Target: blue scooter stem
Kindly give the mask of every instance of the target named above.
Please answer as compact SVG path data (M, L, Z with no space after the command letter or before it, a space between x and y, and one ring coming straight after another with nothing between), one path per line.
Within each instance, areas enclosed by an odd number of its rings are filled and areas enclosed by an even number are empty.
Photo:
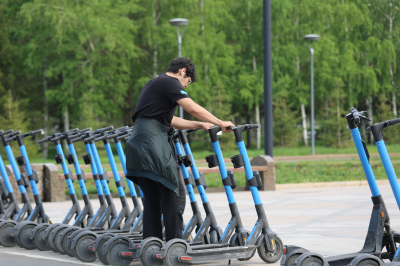
M391 186L394 195L399 209L400 209L400 186L395 172L388 152L385 144L383 140L379 140L381 141L376 142L377 147L387 176Z
M120 142L116 142L115 145L118 153L119 159L120 157L121 164L123 168L123 169L125 176L127 171L126 168L126 160L124 152L122 146ZM130 192L130 196L132 197L137 196L137 194L134 185L132 181L128 179L126 179L128 187Z
M64 155L62 147L60 143L57 143L55 144L57 153L62 159L62 163L61 163L64 175L68 175L69 174L69 170L67 164L66 164ZM75 192L73 184L71 179L66 179L66 181L70 195L75 194Z
M7 189L8 193L13 193L13 189L11 183L9 179L5 168L4 163L0 155L0 173L3 178L5 184Z
M380 192L376 182L376 180L370 164L369 165L368 159L363 146L361 136L358 128L351 129L351 131L354 143L356 147L361 163L371 191L372 196L375 197L380 195Z

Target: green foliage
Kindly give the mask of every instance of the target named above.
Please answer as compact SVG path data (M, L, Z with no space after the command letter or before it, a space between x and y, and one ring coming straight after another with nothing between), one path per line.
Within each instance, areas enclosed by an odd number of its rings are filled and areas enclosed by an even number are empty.
M299 120L298 112L291 110L291 106L287 104L285 97L275 97L274 104L274 121L273 126L274 132L273 130L274 136L274 144L285 147L294 147L298 145L298 141L300 134L299 130L292 125L296 125Z
M15 131L21 130L23 132L29 132L31 127L33 128L28 119L26 119L27 115L22 111L21 112L20 103L13 98L10 90L6 95L2 97L5 103L3 116L0 117L0 123L2 126L3 130L13 129ZM28 155L33 158L37 157L39 149L38 144L37 146L31 136L24 139L24 144L26 148ZM18 143L12 140L11 145L16 158L18 153L20 153ZM7 159L7 157L4 149L1 149L0 153L3 159Z

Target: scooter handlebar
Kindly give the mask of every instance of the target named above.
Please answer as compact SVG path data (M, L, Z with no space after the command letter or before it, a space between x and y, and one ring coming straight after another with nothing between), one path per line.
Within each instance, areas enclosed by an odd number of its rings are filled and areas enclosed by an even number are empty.
M98 129L97 129L94 131L101 132L108 131L114 129L114 127L112 126L107 127Z
M82 136L79 136L79 137L69 140L73 143L83 140Z
M40 130L33 131L32 130L31 135L35 135L39 134L43 135L46 133L42 130L44 129L38 129Z
M7 135L14 132L13 129L10 129L2 133L2 135Z
M400 123L400 118L395 118L397 119L393 119L388 121L390 125L394 125Z

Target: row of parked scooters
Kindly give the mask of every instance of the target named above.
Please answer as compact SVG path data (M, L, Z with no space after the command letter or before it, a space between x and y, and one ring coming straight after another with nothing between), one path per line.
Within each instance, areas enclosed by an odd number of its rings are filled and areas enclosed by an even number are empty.
M119 175L109 140L113 140L124 171L126 174L125 157L121 142L128 139L132 129L127 127L116 129L112 127L94 130L88 129L80 130L76 129L51 136L39 141L39 143L54 142L57 151L56 162L61 164L72 202L72 206L61 224L52 224L43 207L37 188L38 179L37 174L31 167L25 148L23 138L37 134L43 134L42 130L35 131L23 134L10 130L0 133L23 200L23 207L18 205L3 163L0 157L0 173L4 184L0 183L0 189L3 199L0 203L0 244L7 247L16 245L28 249L50 250L76 258L84 262L92 262L97 259L106 265L128 265L135 259L139 259L142 265L178 265L212 263L217 261L236 259L244 261L252 258L256 251L265 263L274 263L280 259L281 266L361 266L400 265L399 248L400 234L391 229L389 216L369 162L369 153L358 129L362 119L369 120L364 113L352 108L346 118L372 194L373 207L368 230L363 248L359 252L330 257L325 257L297 246L283 244L281 240L269 226L258 190L263 187L258 171L252 171L243 136L245 131L261 127L257 125L246 125L236 126L233 130L239 151L238 155L230 157L235 168L244 167L248 184L253 198L258 218L252 230L248 232L243 226L233 192L236 187L235 177L232 171L227 171L218 138L219 127L213 127L208 131L215 154L206 157L209 167L219 167L222 180L229 204L231 218L225 230L218 225L206 194L207 185L204 176L197 168L186 135L196 130L178 130L174 136L175 145L182 174L190 201L193 215L189 222L183 229L183 239L174 239L167 242L157 238L142 239L142 209L133 184L130 180L126 180L134 208L131 212L125 194L125 183ZM382 129L400 122L400 118L375 124L367 129L372 133L397 202L400 209L400 187L383 140ZM90 165L101 207L94 213L85 185L86 179L77 159L74 142L84 141L87 154L83 155L84 163ZM108 185L109 181L108 174L102 167L95 142L103 141L122 205L122 210L117 214ZM74 176L66 163L73 164L85 205L82 210L77 199L73 185ZM197 187L206 215L203 219L194 194L194 187ZM10 145L11 141L17 141L20 148L21 156L15 159ZM37 206L33 209L25 191L30 185ZM67 141L70 154L65 156L61 144L63 140ZM27 176L19 172L18 165L26 168ZM73 225L67 224L75 217ZM392 261L385 264L383 259ZM139 188L142 200L146 200L143 196Z
M32 169L24 144L24 138L38 134L44 134L43 129L23 134L19 131L0 131L0 135L22 196L23 206L19 207L1 157L0 166L2 199L0 203L0 244L7 247L17 245L26 249L50 250L76 258L84 262L92 262L97 259L106 265L128 265L135 259L139 259L142 265L175 265L207 263L229 259L250 260L256 252L267 263L277 262L283 255L283 242L269 227L258 189L262 188L260 173L252 170L242 134L246 131L261 127L257 125L240 125L233 129L240 154L231 158L235 168L244 167L258 217L252 232L244 229L233 192L236 183L233 171L227 171L217 135L222 130L218 127L212 127L209 132L215 154L206 157L209 167L219 167L223 183L227 196L232 217L225 231L218 225L206 194L207 185L204 176L197 168L186 136L195 130L179 130L174 134L175 146L179 163L191 205L193 215L189 222L183 229L183 239L175 239L166 243L163 239L153 238L142 239L142 210L134 185L130 180L126 180L134 208L130 210L125 193L125 183L119 174L110 143L113 139L123 169L126 174L125 156L121 143L129 138L132 128L126 127L115 129L111 127L93 130L90 128L82 130L75 129L67 132L55 134L38 142L53 142L57 151L55 158L56 163L61 165L72 202L72 206L62 223L53 225L42 204L37 187L38 179L37 173ZM79 141L84 141L87 154L83 155L84 164L90 165L101 207L94 213L85 184L85 174L79 164L73 144ZM109 161L123 209L117 213L108 185L109 179L107 172L102 167L96 145L97 141L102 141ZM74 176L67 164L73 164L84 202L83 210L77 199L73 184ZM203 219L194 194L194 186L198 189L206 215ZM15 158L10 145L14 141L18 141L21 156ZM32 188L36 207L32 208L26 189ZM70 154L65 156L61 142L66 140ZM25 166L27 174L20 173L18 166ZM72 226L68 223L75 218ZM142 200L146 200L143 196L139 188ZM191 173L186 168L190 167Z

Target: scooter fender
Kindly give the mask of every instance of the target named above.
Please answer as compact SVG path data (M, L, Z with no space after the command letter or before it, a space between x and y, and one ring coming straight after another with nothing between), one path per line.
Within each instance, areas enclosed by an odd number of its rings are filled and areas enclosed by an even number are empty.
M79 229L72 233L69 238L67 242L67 246L70 247L71 247L72 243L76 236L82 232L89 231L86 229L79 228Z
M13 228L12 233L12 234L14 237L18 237L19 235L19 234L24 227L28 225L39 225L35 222L29 221L24 221L19 223Z
M56 236L60 231L61 230L69 227L69 225L67 224L64 224L60 225L54 229L50 236L50 239L54 241Z
M262 241L264 240L267 248L269 251L273 251L275 249L272 247L271 240L272 236L275 243L275 241L274 234L270 235L266 234L261 234L258 238L255 245L258 247L260 246Z
M71 243L71 249L74 249L78 241L82 236L87 235L91 235L95 236L96 239L98 237L98 233L97 235L96 233L91 231L86 230L82 232L81 232L75 236Z
M46 229L44 233L44 238L47 239L49 232L54 228L62 224L58 223L55 223L57 224L50 224Z
M19 224L15 221L11 220L5 220L0 223L0 228L5 225L8 224L12 224L16 225Z
M79 230L83 228L76 226L71 226L67 228L61 233L60 237L60 241L63 241L64 237L66 236L68 232L73 231Z
M280 264L281 266L285 266L286 262L286 259L290 257L295 254L301 254L309 252L309 250L303 248L298 246L290 245L286 245L285 244L284 249L286 249L286 254L283 254Z
M323 264L323 266L329 266L329 264L325 258L321 255L315 252L306 252L299 256L293 263L294 266L301 265L302 262L307 258L312 257L316 257L322 260Z
M93 247L93 251L96 251L98 246L103 239L106 238L111 238L117 235L113 233L106 233L104 234L103 234L97 237L97 238L94 243Z
M166 257L167 253L168 250L170 246L176 243L180 243L185 245L187 250L186 252L188 252L192 251L191 246L185 241L181 239L173 239L164 244L164 247L162 247L161 252L161 259L164 259Z
M229 241L230 243L230 247L233 247L235 243L237 238L238 238L238 234L236 233L234 233L231 237Z
M139 246L136 246L131 240L129 243L129 249L134 249L134 245L137 249L136 253L136 257L140 258L139 257L141 256L143 249L147 243L151 242L152 241L156 241L160 243L161 245L162 250L164 246L164 242L158 238L156 237L149 237L151 238L147 238L141 242Z
M103 247L103 255L106 255L107 251L108 251L111 244L117 241L127 241L131 246L130 239L128 237L124 236L121 236L117 235L109 239ZM136 250L136 247L132 249ZM129 249L131 250L130 246Z
M44 223L42 224L40 224L35 227L32 231L31 235L29 237L30 240L33 240L38 230L43 228L47 228L50 224Z
M371 259L375 261L381 266L385 265L383 261L378 258L377 257L370 254L362 254L364 255L360 255L353 259L349 265L349 266L353 266L357 265L363 260L367 259Z

